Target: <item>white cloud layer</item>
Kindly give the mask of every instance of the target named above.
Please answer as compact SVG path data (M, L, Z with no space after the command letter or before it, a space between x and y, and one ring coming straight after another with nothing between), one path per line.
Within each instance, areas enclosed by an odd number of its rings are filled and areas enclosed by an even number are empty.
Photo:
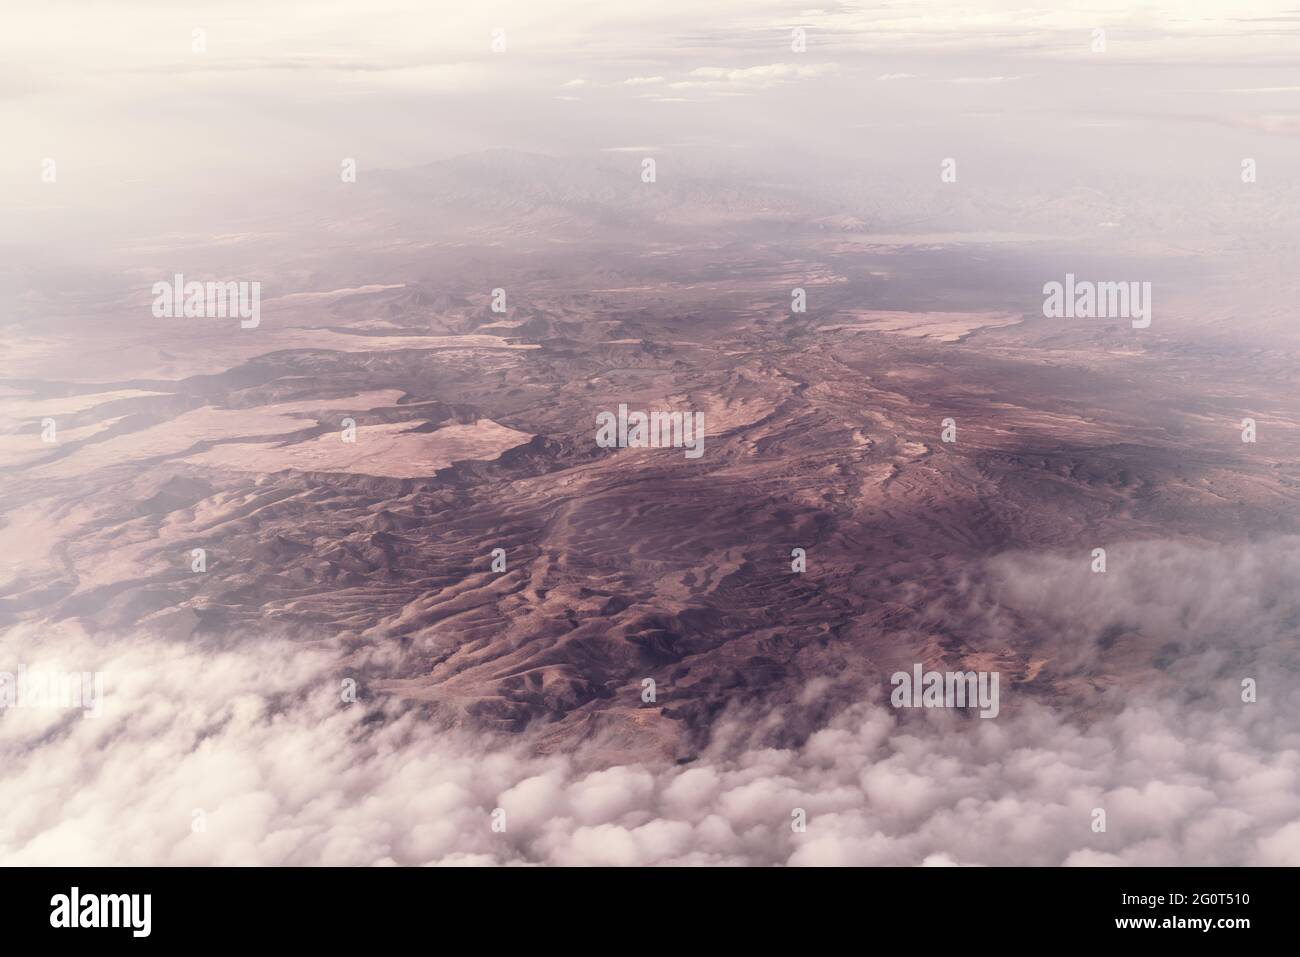
M107 688L102 717L18 708L0 716L0 864L682 864L897 865L1300 864L1300 705L1281 672L1265 677L1257 704L1237 701L1234 680L1175 699L1135 695L1121 708L1084 724L1032 702L987 722L938 711L900 716L878 702L853 702L797 749L768 748L762 742L782 714L725 718L711 748L688 766L619 766L591 771L590 754L538 757L525 751L527 743L443 733L390 702L341 703L338 659L326 649L267 638L221 649L157 638L106 643L72 632L13 630L4 639L5 656L44 670L103 670ZM1294 613L1293 603L1270 601L1266 593L1295 585L1275 568L1185 546L1151 546L1163 550L1167 594L1112 593L1133 626L1163 627L1182 601L1202 594L1203 626L1225 616L1268 637ZM1016 585L1046 604L1080 590L1051 561L1024 556ZM1091 830L1095 807L1107 811L1106 833ZM493 809L506 810L506 832L491 830ZM807 813L806 833L790 828L796 807ZM1228 653L1207 640L1208 668ZM1229 580L1209 588L1203 576L1213 569ZM810 702L834 690L819 683L805 696ZM195 809L203 810L207 830L192 830Z

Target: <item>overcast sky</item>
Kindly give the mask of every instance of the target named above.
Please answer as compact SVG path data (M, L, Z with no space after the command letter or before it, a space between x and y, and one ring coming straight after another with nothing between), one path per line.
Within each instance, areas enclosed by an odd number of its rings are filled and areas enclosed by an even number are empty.
M499 145L559 154L626 147L840 155L911 147L957 151L972 140L1051 139L1058 128L1083 139L1115 135L1125 142L1176 116L1198 129L1214 124L1242 135L1294 139L1300 131L1300 4L1299 0L1165 4L1057 4L1036 11L1019 2L835 4L817 8L766 0L425 2L295 3L281 0L52 2L11 7L0 35L0 114L6 133L0 171L8 203L38 201L40 162L53 156L65 187L98 190L163 178L334 173L342 156L355 156L363 167L401 166ZM807 29L807 52L791 50L793 28ZM492 30L505 29L505 52L491 52ZM1095 28L1106 30L1104 54L1092 50ZM206 52L192 52L195 29L205 31Z

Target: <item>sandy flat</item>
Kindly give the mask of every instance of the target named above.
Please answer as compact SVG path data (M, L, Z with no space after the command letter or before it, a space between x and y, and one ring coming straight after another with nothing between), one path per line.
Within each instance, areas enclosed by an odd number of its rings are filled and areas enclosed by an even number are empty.
M978 329L1012 325L1022 320L1018 314L991 312L907 312L864 310L856 310L849 313L854 321L821 327L821 331L854 330L884 332L919 338L929 338L947 342L957 341Z
M313 427L321 420L309 413L336 409L338 419L376 408L395 406L404 393L396 389L384 389L341 398L283 403L248 409L222 409L207 407L186 412L158 425L85 446L57 460L31 468L28 474L39 477L55 477L79 474L132 461L181 454L199 442L225 440L242 437L278 437ZM74 438L71 433L60 433L61 442Z
M269 473L290 469L304 471L338 472L404 478L427 476L458 461L495 459L504 451L530 441L531 435L501 425L489 419L480 419L472 424L452 424L431 432L414 432L410 422L357 426L355 443L344 443L340 434L323 435L313 440L283 447L262 443L236 443L224 444L186 459L189 463L209 467Z
M11 389L0 395L0 422L7 424L20 424L33 419L71 415L114 400L167 394L155 391L131 389L104 392L88 393L56 398L31 398L30 394ZM7 431L1 427L0 431Z
M538 344L511 343L503 337L492 335L426 336L361 336L320 329L290 329L276 335L277 348L300 348L352 352L364 352L406 349L484 349L531 350L541 348Z
M319 292L306 292L292 293L277 297L261 300L265 303L294 303L298 302L309 303L328 301L353 295L370 294L405 287L404 283L396 284L372 284L356 287L351 287Z
M58 445L80 441L112 427L121 420L114 418L75 428L59 428L56 421L55 443L46 444L39 432L16 433L0 435L0 466L18 466L41 461L57 450Z

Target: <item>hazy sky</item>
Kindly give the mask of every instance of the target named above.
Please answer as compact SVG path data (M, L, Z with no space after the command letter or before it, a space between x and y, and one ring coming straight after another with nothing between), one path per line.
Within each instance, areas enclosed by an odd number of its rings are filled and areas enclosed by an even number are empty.
M820 8L765 0L426 2L304 3L275 0L72 2L49 1L8 10L0 37L0 119L6 132L0 167L5 204L49 201L38 189L41 160L55 157L67 194L171 178L187 183L193 177L333 174L344 155L371 167L405 165L498 145L556 153L629 147L855 154L891 149L957 149L971 140L1051 140L1061 128L1084 140L1116 131L1122 143L1176 117L1196 126L1215 123L1244 136L1295 138L1300 132L1300 1L1056 4L1036 10L1020 2L831 4ZM791 50L793 28L807 29L807 52ZM505 52L491 52L492 30L505 29ZM1095 28L1106 30L1105 53L1092 52ZM205 31L206 52L193 52L194 30Z

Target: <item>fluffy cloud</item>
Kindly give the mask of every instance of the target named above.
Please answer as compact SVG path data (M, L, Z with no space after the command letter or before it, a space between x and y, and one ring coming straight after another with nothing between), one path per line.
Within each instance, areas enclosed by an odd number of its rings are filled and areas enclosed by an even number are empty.
M972 588L961 600L988 622L993 633L1009 640L1029 622L1035 623L1035 646L1058 670L1095 676L1106 669L1131 668L1134 663L1116 652L1155 652L1157 672L1149 677L1166 683L1165 693L1199 697L1218 684L1234 689L1241 678L1267 674L1275 695L1300 671L1300 648L1295 640L1300 611L1300 538L1285 535L1267 542L1209 548L1168 541L1121 543L1106 548L1107 571L1100 574L1091 572L1091 547L1070 555L1009 552L989 562L985 585ZM950 614L939 602L936 614Z
M1077 580L1072 559L1009 554L993 564L989 587L1003 610L1063 625L1054 647L1081 641L1080 661L1092 660L1083 635L1118 619L1132 628L1197 632L1183 647L1186 677L1225 680L1129 695L1100 716L1085 721L1031 701L992 721L944 711L898 713L875 701L849 703L797 748L768 747L765 730L797 715L735 713L723 718L710 748L688 766L599 766L599 751L538 757L529 741L438 731L413 708L366 696L351 706L342 701L340 659L329 647L264 638L211 646L143 636L109 642L69 630L11 630L4 639L5 657L33 668L104 671L106 696L97 719L66 711L14 708L0 716L0 864L672 864L911 865L1300 864L1300 700L1289 690L1286 654L1275 654L1258 703L1242 704L1223 662L1273 649L1295 622L1294 591L1294 541L1237 553L1153 543L1114 550L1104 603ZM794 709L834 693L822 681ZM1091 830L1095 808L1107 811L1106 832ZM796 807L807 813L806 832L790 827ZM505 810L506 831L491 829L496 808ZM206 829L191 827L200 809Z

